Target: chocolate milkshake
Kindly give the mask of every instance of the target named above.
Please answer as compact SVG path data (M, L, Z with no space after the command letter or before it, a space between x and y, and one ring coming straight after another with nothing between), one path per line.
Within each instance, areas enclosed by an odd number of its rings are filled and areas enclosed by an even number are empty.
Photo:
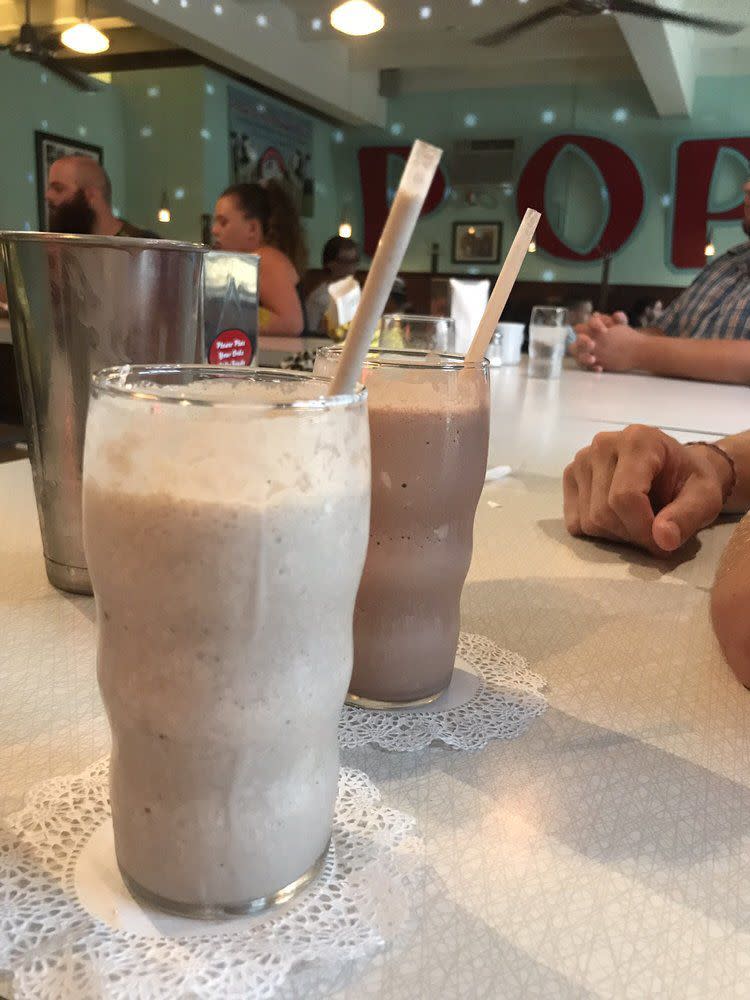
M361 376L367 387L372 455L372 500L369 546L354 613L354 666L349 700L375 708L434 701L450 683L458 640L461 590L471 561L474 514L484 481L489 433L489 394L486 366L465 366L461 357L416 352L370 352ZM326 349L316 369L323 373L335 359L335 349Z
M111 393L112 381L92 399L87 430L84 475L84 540L97 603L99 683L112 728L111 797L117 859L126 882L135 894L174 912L213 917L256 909L286 898L316 873L329 841L338 780L337 722L351 672L353 603L364 559L369 503L369 454L363 398L314 400L325 392L325 382L294 375L247 371L201 383L141 390L154 399Z

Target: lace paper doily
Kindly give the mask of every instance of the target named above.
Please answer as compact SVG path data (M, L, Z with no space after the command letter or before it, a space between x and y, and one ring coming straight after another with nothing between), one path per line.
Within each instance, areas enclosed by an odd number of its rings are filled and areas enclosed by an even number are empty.
M434 742L441 742L454 749L475 751L484 748L490 740L515 738L525 732L532 720L546 711L547 701L541 691L546 684L542 678L529 670L525 661L520 655L500 648L483 635L460 633L453 679L449 688L439 699L429 705L414 709L371 710L346 705L339 722L339 743L342 748L351 749L371 744L393 751L412 751L424 749Z
M159 915L133 902L109 859L103 882L118 883L112 891L121 901L123 911L130 907L149 928L147 934L114 928L83 907L77 891L80 857L110 818L108 799L108 762L105 758L80 775L49 780L32 791L23 810L8 819L0 834L0 970L13 972L13 1000L135 1000L139 998L185 998L205 1000L246 1000L272 997L286 985L312 997L324 983L332 983L348 964L371 956L402 931L411 914L411 902L423 876L423 845L412 818L382 806L379 792L363 772L342 768L332 841L321 875L304 893L283 908L229 922L207 925L171 917L172 934L159 929Z

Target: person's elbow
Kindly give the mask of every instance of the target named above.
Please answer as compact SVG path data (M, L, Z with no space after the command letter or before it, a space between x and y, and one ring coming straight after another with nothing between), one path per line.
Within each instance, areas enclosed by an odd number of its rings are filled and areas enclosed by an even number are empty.
M736 567L732 570L719 575L713 586L711 596L711 614L714 631L727 662L741 683L750 689L750 616L747 611L750 607L750 580L745 574L740 575Z

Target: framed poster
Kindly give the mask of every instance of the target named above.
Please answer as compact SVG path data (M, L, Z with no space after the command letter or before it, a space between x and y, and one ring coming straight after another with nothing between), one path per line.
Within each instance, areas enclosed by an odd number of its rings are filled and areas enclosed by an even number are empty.
M311 217L314 213L314 180L312 162L313 125L309 116L267 97L247 92L235 87L228 87L229 117L230 166L232 183L256 182L274 178L286 183L302 217Z
M499 262L502 243L502 224L498 222L455 222L453 226L452 259L453 263L472 264L493 264Z
M101 147L42 131L35 131L36 168L39 230L47 231L49 226L48 209L45 198L50 166L58 159L65 156L74 155L90 156L103 165L103 151Z

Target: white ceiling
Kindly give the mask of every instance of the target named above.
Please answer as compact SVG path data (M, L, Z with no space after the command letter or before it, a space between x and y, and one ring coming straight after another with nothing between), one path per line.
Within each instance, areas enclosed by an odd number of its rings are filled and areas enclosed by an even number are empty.
M399 91L439 90L527 83L553 84L557 82L642 78L660 115L690 114L695 74L750 74L750 26L738 35L726 37L620 16L561 17L494 49L474 45L476 37L526 17L556 0L483 0L475 6L471 0L376 0L387 15L384 31L366 38L348 38L332 30L327 20L335 0L190 0L186 8L177 0L90 0L92 19L106 29L123 28L136 46L153 47L148 38L183 47L344 120L384 121L384 103L378 99L378 70L399 69ZM750 24L750 0L664 0L661 5ZM32 0L32 21L58 29L83 13L83 0ZM23 19L23 0L0 0L0 38L7 40ZM424 20L418 13L427 4L432 15ZM259 14L268 20L261 30L255 22ZM312 19L320 19L323 30L313 31ZM128 23L140 26L140 31L126 31Z
M372 69L398 68L404 71L406 89L420 89L420 81L431 88L441 78L443 87L486 85L494 74L495 82L548 82L571 77L572 70L578 79L637 75L636 66L623 37L617 18L605 15L573 18L560 17L496 48L483 48L472 43L482 34L510 24L552 4L556 0L484 0L477 6L466 0L378 0L386 16L386 27L373 37L345 39L353 66ZM329 5L323 0L285 0L285 5L297 13L299 33L313 43L338 34L328 24ZM691 38L691 46L696 62L705 62L718 49L743 51L743 67L750 63L750 26L739 35L726 37L679 28L675 30ZM750 0L667 0L661 5L750 25ZM430 19L420 19L419 9L426 4L432 9ZM310 26L314 17L322 19L323 29L315 33ZM258 0L238 0L256 9ZM729 73L724 62L716 70ZM446 69L453 74L446 80Z

